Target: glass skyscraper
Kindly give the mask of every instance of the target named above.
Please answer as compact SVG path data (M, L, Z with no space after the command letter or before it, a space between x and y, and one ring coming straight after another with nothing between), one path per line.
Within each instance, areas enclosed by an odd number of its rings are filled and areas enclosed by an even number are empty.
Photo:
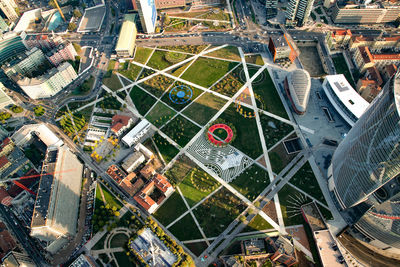
M398 72L385 86L369 107L356 123L334 153L331 166L328 171L329 187L334 194L338 205L343 212L345 220L349 223L359 239L378 248L400 253L400 72Z

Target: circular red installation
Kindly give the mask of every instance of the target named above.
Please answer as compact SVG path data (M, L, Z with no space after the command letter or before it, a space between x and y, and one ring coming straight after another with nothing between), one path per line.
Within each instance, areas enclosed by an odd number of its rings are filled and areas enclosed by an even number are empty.
M225 145L231 142L233 137L233 131L228 125L219 123L220 124L215 124L211 126L208 130L207 136L209 141L216 146ZM222 129L226 131L227 135L227 137L223 140L218 140L214 137L213 132L218 129Z

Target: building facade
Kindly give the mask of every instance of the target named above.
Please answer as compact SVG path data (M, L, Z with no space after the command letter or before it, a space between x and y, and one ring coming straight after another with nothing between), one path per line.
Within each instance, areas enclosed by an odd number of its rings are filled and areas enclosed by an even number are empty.
M276 16L278 11L277 9L278 5L278 0L266 0L266 5L265 3L266 11L266 18L268 19L272 18Z
M19 35L16 33L12 32L8 32L1 36L0 37L0 64L2 64L10 58L23 52L27 50L22 40L23 40L24 35L23 34Z
M69 84L75 79L77 78L77 74L71 64L65 62L58 67L51 70L42 76L30 79L26 77L20 80L16 80L16 82L21 88L29 97L33 99L46 98L52 96L56 94Z
M78 55L72 43L68 42L60 44L52 50L46 54L47 59L55 66L59 66L62 62L70 60L75 60L75 57Z
M4 14L10 21L14 21L18 19L19 15L18 17L17 9L18 7L14 0L0 0L0 8Z
M384 87L376 99L372 102L370 107L352 128L334 153L331 165L328 170L328 184L335 197L336 203L344 218L351 227L351 234L362 242L368 243L378 251L383 250L393 253L400 253L400 230L399 226L400 214L400 118L400 76L399 71Z
M155 2L154 0L138 0L136 1L142 28L145 33L154 33L157 19L157 14Z
M278 62L284 60L289 60L292 62L296 59L297 55L294 49L288 40L285 34L281 35L271 35L269 40L268 47L269 50L273 57L273 62Z
M336 3L333 9L332 18L333 22L339 24L375 24L392 22L398 19L400 11L400 6L396 5L384 5L380 3L373 5L368 6L355 4L350 4L342 6Z
M293 25L302 26L307 22L313 7L314 0L290 0L286 11L286 19L288 24Z
M365 73L368 68L375 67L380 71L383 71L386 66L392 64L396 65L396 66L400 64L400 53L388 53L382 54L376 53L372 53L369 48L370 47L360 46L355 49L353 56L353 60L361 73Z
M39 48L42 50L47 51L51 50L60 44L64 42L63 41L62 37L43 34L38 34L40 35L25 35L23 39L23 41L25 45L28 49L31 49L35 47Z
M31 75L33 71L35 71L39 66L43 64L46 60L44 53L39 49L35 47L27 51L16 59L12 61L3 68L4 71L7 76L11 78L12 76L17 74L20 75L24 76L28 74Z
M296 69L288 74L284 81L284 88L287 95L290 101L292 108L297 114L301 115L305 113L307 108L310 93L311 85L311 80L310 76L308 72L302 69Z

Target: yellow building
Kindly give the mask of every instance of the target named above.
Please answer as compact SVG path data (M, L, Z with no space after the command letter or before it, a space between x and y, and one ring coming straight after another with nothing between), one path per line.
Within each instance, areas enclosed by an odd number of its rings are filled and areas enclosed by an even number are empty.
M134 55L136 36L137 36L136 19L136 15L134 14L126 14L124 17L124 21L121 28L119 35L118 41L116 47L116 52L119 57L131 57Z

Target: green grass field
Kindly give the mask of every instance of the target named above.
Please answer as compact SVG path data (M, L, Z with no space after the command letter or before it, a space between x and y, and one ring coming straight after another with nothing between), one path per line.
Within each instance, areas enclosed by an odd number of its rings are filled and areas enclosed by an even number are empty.
M140 86L150 93L156 97L161 97L162 94L169 89L170 86L174 81L168 77L167 77L163 75L157 75L139 84Z
M344 74L347 80L353 88L356 88L355 83L353 79L350 71L347 64L345 59L343 55L341 54L336 54L336 55L332 57L333 62L336 70L337 74Z
M136 81L137 78L142 68L143 67L138 66L134 64L129 64L128 69L124 70L120 70L118 71L119 73L132 81Z
M181 77L186 80L197 84L207 88L213 84L230 70L239 63L236 63L214 59L206 58L199 58L185 72Z
M197 165L186 156L184 155L180 155L173 165L165 174L168 178L172 184L177 185L182 181L191 170L197 166Z
M179 193L178 192L174 192L162 206L154 213L154 217L158 220L165 226L169 224L186 211L187 209Z
M260 141L258 137L259 136L257 127L255 119L246 118L236 111L234 104L232 104L221 114L220 118L228 122L230 122L235 126L237 131L237 135L236 139L232 143L232 145L242 151L242 152L255 159L262 154L262 149Z
M188 203L191 208L198 202L202 199L207 196L219 186L219 183L210 175L198 167L192 169L186 176L183 181L178 185L183 195Z
M265 230L274 229L268 222L259 215L256 215L249 223L244 229L242 232L249 232Z
M244 78L244 74L242 65L241 65L236 68L230 73L228 74L221 80L211 88L211 90L230 97L233 97L236 92L244 85L244 83L240 76L243 75Z
M130 90L130 95L131 99L138 111L141 115L145 115L148 111L153 106L156 101L152 96L148 94L137 86L135 86Z
M212 237L217 236L226 229L227 226L244 210L246 206L235 196L228 190L222 187L219 191L205 201L198 207L194 210L194 214L207 237Z
M106 86L113 91L115 91L121 88L122 88L122 86L116 74L112 73L110 77L104 77L102 83Z
M120 210L122 207L122 203L114 197L110 191L105 187L99 184L99 186L101 186L106 202L106 203L111 205L117 207L117 210ZM100 197L101 199L101 196Z
M204 50L207 46L208 45L183 45L179 46L162 46L159 48L173 51L184 52L193 54L197 54Z
M176 112L174 111L164 104L160 102L158 102L151 110L146 116L146 119L150 122L157 127L161 127L163 125L174 116Z
M135 54L134 61L141 63L141 64L145 64L151 53L153 49L141 47L137 47L136 50Z
M174 109L178 111L182 110L184 108L190 104L194 100L203 92L202 90L186 84L184 84L180 82L175 82L171 87L167 93L162 97L162 101ZM181 104L175 103L171 100L173 100L176 102L182 100L178 98L176 94L181 91L184 92L189 92L187 93L191 92L192 96L189 100L186 97L184 101L188 101L186 102ZM181 85L186 87L184 88L191 88L186 90L182 90L178 89L178 86L182 86Z
M196 134L200 129L200 128L185 118L180 115L178 115L171 121L166 125L164 127L162 130L165 133L177 143L182 147L184 147Z
M226 100L218 97L210 93L206 92L188 107L182 113L195 121L201 125L207 124L212 117L221 109L226 102Z
M259 65L261 66L264 65L264 62L261 56L262 55L251 55L249 56L245 56L245 59L247 63L249 63Z
M158 50L156 50L153 54L149 61L148 60L147 66L151 67L155 69L161 70L173 65L179 62L180 61L184 60L186 56L182 56L181 60L178 60L178 62L173 62L166 60L168 59L167 54L171 52L169 52ZM181 55L185 55L177 52L173 52ZM175 57L175 59L177 58L179 57Z
M182 241L189 240L197 239L201 239L203 237L202 236L193 219L190 213L189 213L173 225L168 229L175 237Z
M278 193L283 219L286 226L296 225L305 223L301 213L300 206L303 204L309 203L311 200L306 197L301 193L289 185L287 183Z
M157 133L153 136L153 139L159 150L165 162L168 163L178 154L179 150L167 141L167 140Z
M244 196L251 201L255 200L260 193L268 186L270 182L268 174L265 170L260 167L256 165L252 165L232 181L230 184L232 186Z
M264 70L263 74L259 74L264 76L264 80L257 84L253 82L253 90L255 94L259 95L264 103L265 110L284 118L288 118L288 116L277 91L273 82L267 70Z
M287 135L292 131L294 130L293 126L263 114L260 117L260 119L263 130L266 145L269 149L271 147Z
M169 73L175 76L175 77L179 77L187 68L194 60L193 60L189 62L188 62L185 64L175 68L167 72Z
M228 59L237 61L241 61L240 53L239 52L237 47L233 46L228 46L223 48L222 48L207 54L207 56L215 57L223 59Z
M112 238L110 243L110 247L112 248L123 247L128 241L129 237L127 235L120 233L119 234L115 234Z
M137 265L130 261L129 256L127 256L125 251L123 252L115 252L113 253L115 257L117 260L119 266L129 267L132 266L132 267Z

